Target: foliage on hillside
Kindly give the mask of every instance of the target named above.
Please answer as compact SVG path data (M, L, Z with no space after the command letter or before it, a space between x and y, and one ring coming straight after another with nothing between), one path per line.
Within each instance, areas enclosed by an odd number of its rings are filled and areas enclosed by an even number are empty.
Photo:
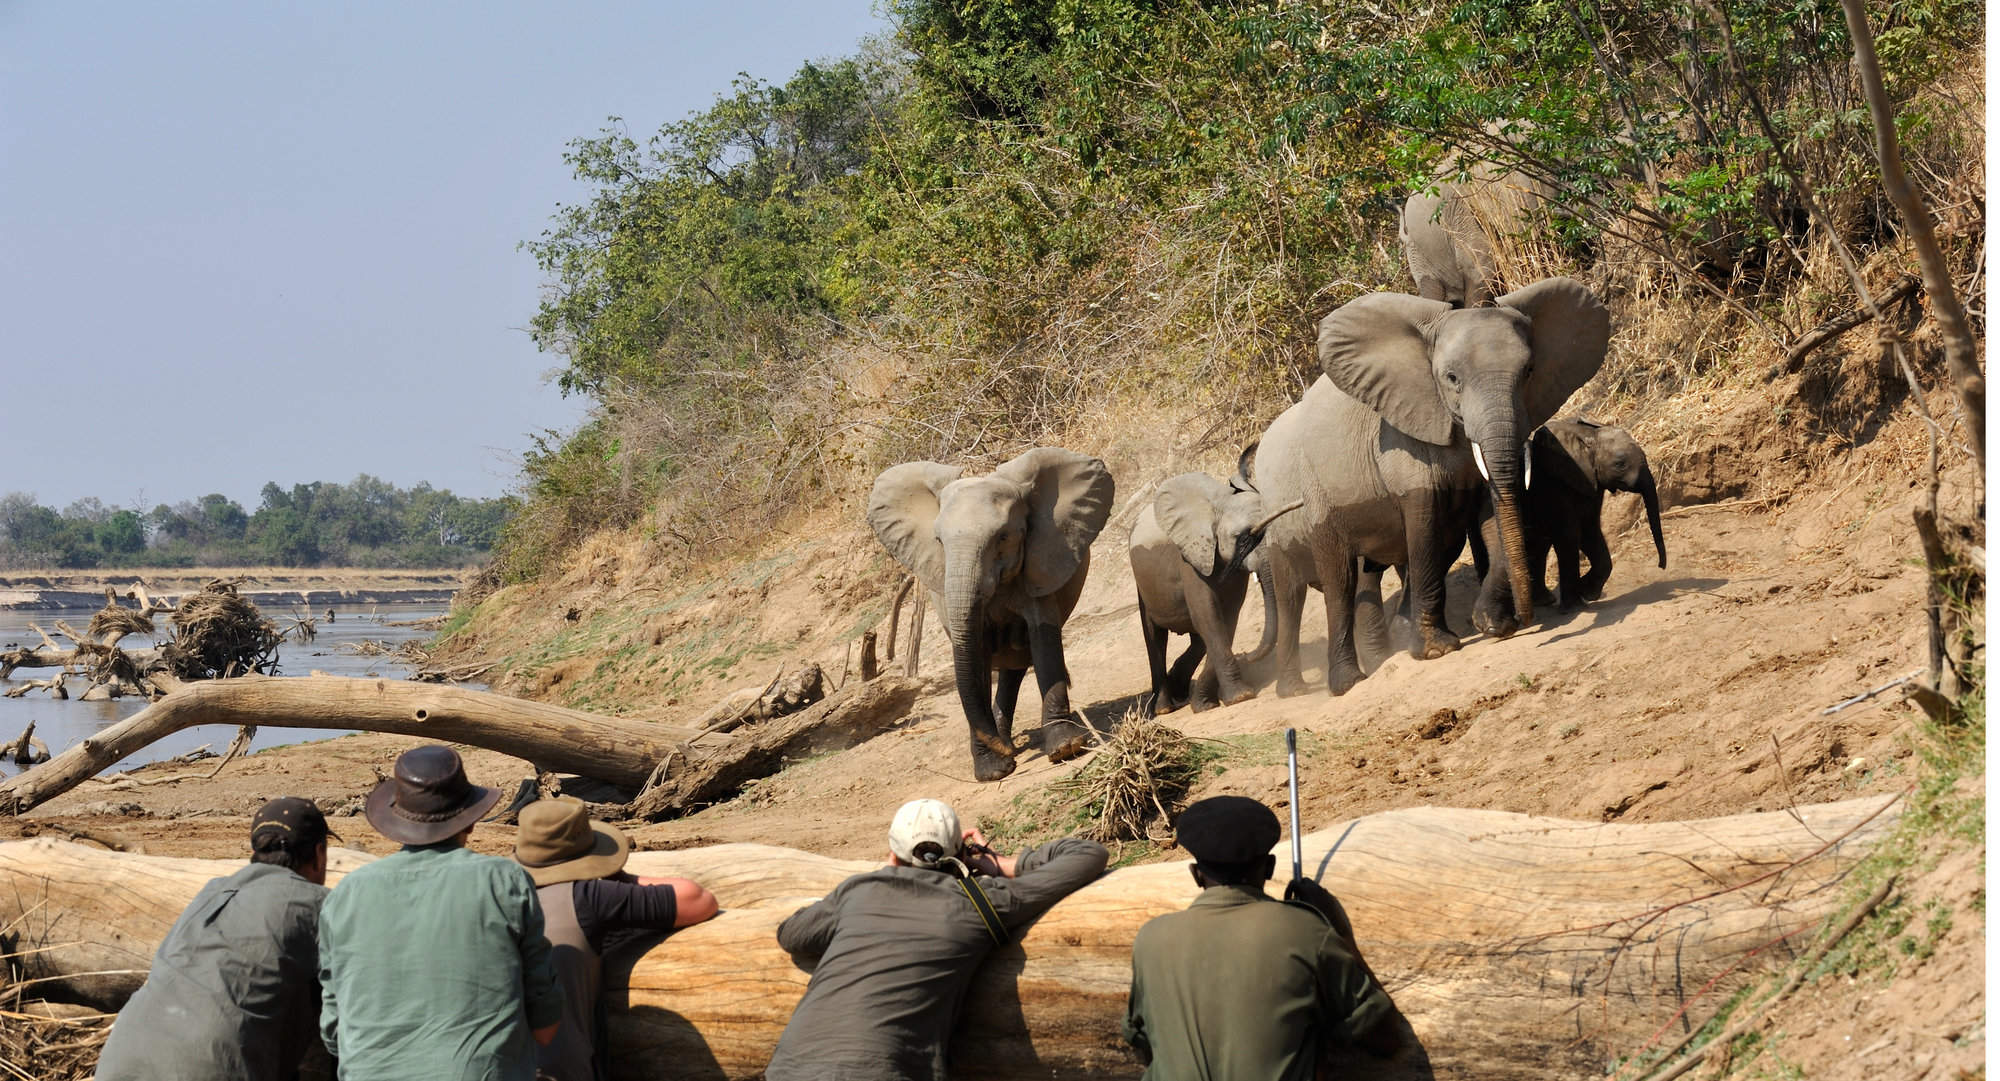
M1507 0L1166 4L1148 0L892 0L893 37L775 84L744 77L708 111L666 125L642 145L618 124L574 144L567 160L597 191L529 245L551 282L532 329L540 346L562 357L561 386L597 403L586 425L543 442L527 459L523 506L501 548L507 578L532 577L594 529L643 525L669 562L709 555L835 490L854 491L884 464L913 457L996 460L1035 440L1105 441L1101 426L1079 427L1121 401L1169 402L1192 417L1189 453L1251 437L1313 377L1312 322L1360 292L1410 288L1396 244L1396 217L1404 196L1480 161L1521 169L1563 193L1506 269L1511 280L1577 273L1609 295L1625 327L1592 400L1643 402L1775 349L1857 303L1841 249L1877 287L1909 266L1894 213L1881 194L1841 13L1835 0L1542 5ZM1973 275L1983 212L1978 60L1984 10L1968 0L1881 5L1876 29L1908 161L1940 216L1956 270Z
M0 569L43 568L241 566L462 567L486 560L515 504L514 498L470 499L421 483L407 490L363 473L350 483L317 482L285 488L267 482L254 513L218 492L147 510L110 508L95 498L82 499L60 510L38 504L32 495L16 492L0 498Z

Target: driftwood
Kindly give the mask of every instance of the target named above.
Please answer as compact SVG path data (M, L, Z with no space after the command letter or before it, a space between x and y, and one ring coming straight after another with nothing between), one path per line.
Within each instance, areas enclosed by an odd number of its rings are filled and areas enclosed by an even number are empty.
M789 758L822 751L845 749L873 737L899 721L914 704L919 688L914 681L888 678L851 684L807 710L742 728L729 741L714 745L700 738L663 760L628 809L628 817L655 820L673 817L732 796L749 781L778 772Z
M47 761L51 754L45 743L33 735L38 722L30 720L19 738L0 752L0 758L11 759L19 765L27 766Z
M1503 1080L1598 1076L1615 1056L1630 1053L1705 989L1695 1017L1771 964L1806 953L1820 927L1841 916L1843 875L1894 821L1879 798L1687 823L1600 824L1441 808L1389 811L1307 836L1306 863L1344 902L1372 966L1409 1019L1421 1048L1393 1065L1355 1062L1345 1075L1359 1078L1478 1077ZM738 844L632 855L635 873L687 875L711 887L725 907L718 919L677 933L641 954L606 966L614 1077L748 1078L759 1075L809 976L774 944L778 921L874 861L839 861L767 846ZM1133 935L1149 917L1185 907L1196 893L1184 863L1119 869L1061 903L1017 942L996 952L974 982L953 1047L954 1076L973 1078L1136 1078L1140 1068L1119 1041ZM204 881L240 866L238 861L146 858L41 839L0 845L0 927L11 927L25 978L46 978L41 994L114 1008L136 987L165 930ZM336 849L336 872L368 857Z
M135 715L85 739L36 768L0 782L0 810L24 811L52 798L163 736L199 725L260 726L286 728L346 728L462 743L510 754L547 767L631 787L642 784L653 766L693 733L671 726L630 722L468 689L395 680L328 677L276 678L250 677L176 685L172 692Z
M864 633L861 644L859 667L861 679L865 681L872 680L879 676L881 671L877 653L877 632L871 630ZM843 686L845 681L843 672Z
M1788 347L1783 361L1771 369L1767 376L1767 382L1785 374L1796 373L1803 366L1805 359L1811 352L1848 331L1873 319L1877 314L1915 295L1922 282L1915 274L1902 275L1877 297L1872 307L1860 307L1824 322L1799 337Z
M824 699L826 695L824 672L816 662L808 662L788 677L782 666L762 689L744 688L734 692L696 721L694 726L701 732L728 733L744 724L792 714Z

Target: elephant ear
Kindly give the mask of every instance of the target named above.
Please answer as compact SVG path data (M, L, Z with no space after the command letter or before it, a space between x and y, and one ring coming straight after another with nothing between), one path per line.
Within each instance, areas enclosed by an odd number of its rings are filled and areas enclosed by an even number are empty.
M1605 358L1611 334L1608 309L1589 287L1571 278L1549 278L1498 298L1495 305L1518 310L1529 318L1533 369L1522 388L1523 409L1522 426L1530 429L1543 424L1556 415L1568 398L1597 372Z
M1580 420L1553 421L1534 432L1532 441L1536 478L1552 478L1585 500L1596 500L1599 488L1595 476L1592 436L1594 426L1587 427Z
M1101 460L1059 448L1043 447L1033 449L999 466L994 473L1027 487L1030 502L1026 555L1022 572L1032 596L1045 596L1065 586L1086 559L1089 548L1111 513L1114 496L1114 480Z
M867 519L877 537L894 558L928 590L941 593L944 585L944 554L934 530L943 488L960 477L964 468L920 460L892 467L879 476L870 494Z
M1448 303L1401 294L1375 293L1359 297L1326 316L1319 325L1318 348L1324 374L1340 390L1373 409L1398 430L1429 444L1450 445L1454 418L1439 395L1431 362L1427 326L1452 308Z
M1230 487L1204 473L1188 473L1163 481L1154 499L1153 507L1156 519L1164 532L1177 546L1188 563L1203 576L1213 574L1217 563L1218 553L1215 531L1218 503L1230 496Z

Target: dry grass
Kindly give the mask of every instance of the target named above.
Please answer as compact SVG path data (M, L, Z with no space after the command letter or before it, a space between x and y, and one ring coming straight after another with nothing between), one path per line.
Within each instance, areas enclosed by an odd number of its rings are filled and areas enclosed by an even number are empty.
M1201 761L1195 742L1176 729L1134 710L1121 719L1114 735L1099 748L1090 763L1062 784L1079 798L1087 815L1081 833L1088 838L1108 842L1147 840L1162 844L1171 839L1171 809L1199 777Z
M72 1012L59 1009L44 1011L38 1002L0 1011L0 1077L34 1081L69 1081L92 1077L114 1017L87 1013L75 1017L47 1016L43 1014Z

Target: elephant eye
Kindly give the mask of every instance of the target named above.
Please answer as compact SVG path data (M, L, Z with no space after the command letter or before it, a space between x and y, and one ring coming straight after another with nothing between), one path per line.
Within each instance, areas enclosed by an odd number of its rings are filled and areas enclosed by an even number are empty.
M1458 375L1453 371L1447 371L1445 374L1445 379L1449 386L1456 387L1460 381Z

